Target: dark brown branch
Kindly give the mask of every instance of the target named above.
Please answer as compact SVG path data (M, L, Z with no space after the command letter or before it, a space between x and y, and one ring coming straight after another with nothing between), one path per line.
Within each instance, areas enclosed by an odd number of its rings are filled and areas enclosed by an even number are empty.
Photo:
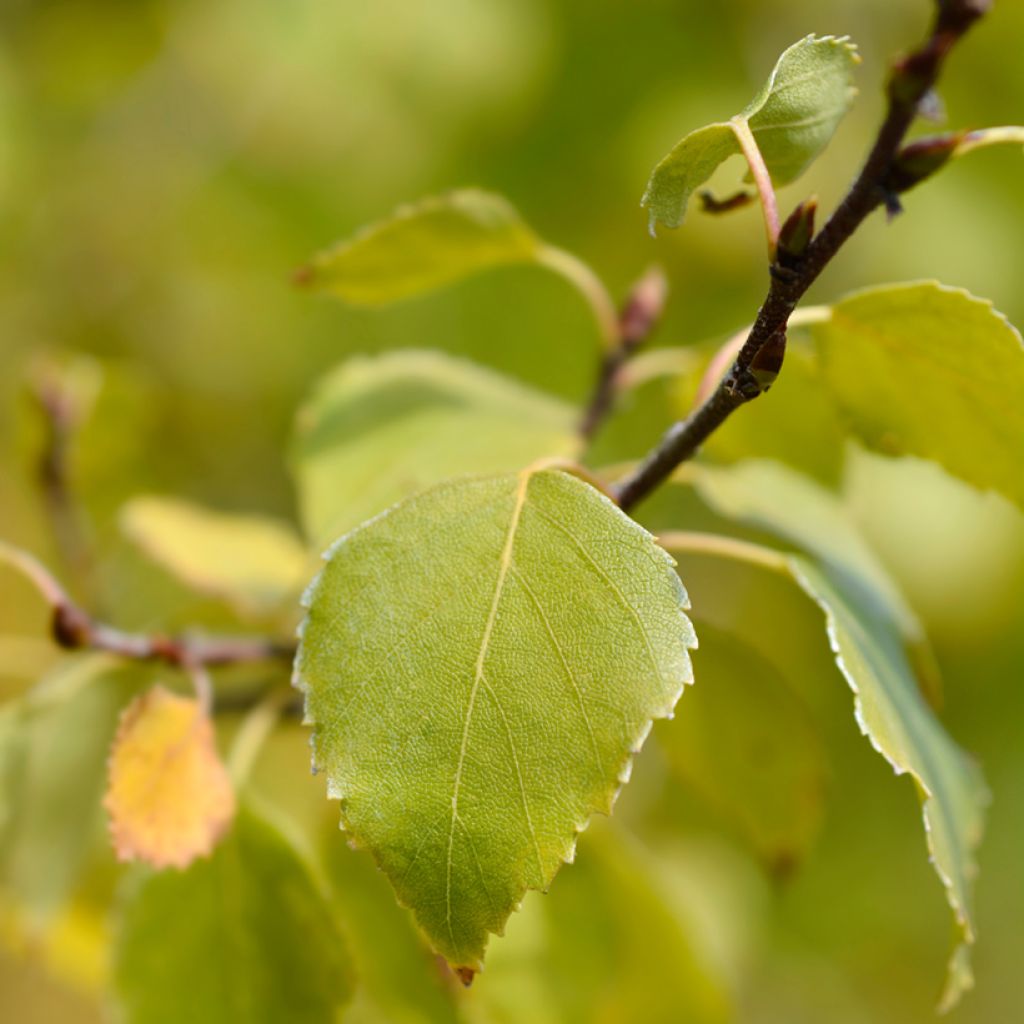
M863 167L847 193L818 235L813 238L801 254L776 259L771 265L769 290L751 329L732 366L712 394L684 420L674 424L638 467L613 489L621 508L629 510L664 482L678 465L694 456L702 444L736 410L768 389L755 372L758 355L769 345L778 353L784 344L787 323L798 302L867 216L892 198L889 182L904 139L924 100L936 84L950 50L991 5L991 0L940 0L932 32L921 47L896 64L889 81L887 114Z
M613 408L618 389L618 382L621 369L649 337L661 318L667 294L667 280L662 270L656 266L649 269L633 287L617 319L617 343L607 350L599 367L597 379L579 428L580 435L586 441L590 441Z
M295 645L272 638L255 636L225 637L191 633L174 636L156 633L150 634L126 632L96 620L73 601L55 577L36 559L28 553L0 542L0 564L7 564L18 571L34 585L51 609L51 632L56 643L67 650L88 649L108 652L131 660L158 661L188 670L212 666L274 660L290 661L295 653Z

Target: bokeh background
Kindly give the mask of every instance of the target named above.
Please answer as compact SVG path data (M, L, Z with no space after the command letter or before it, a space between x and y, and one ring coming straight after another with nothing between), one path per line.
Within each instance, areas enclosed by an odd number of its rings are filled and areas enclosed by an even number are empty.
M564 283L536 269L503 270L387 311L362 313L296 291L289 275L309 254L411 199L466 184L504 192L547 240L580 254L619 296L652 260L667 268L673 296L656 343L680 345L726 335L751 319L765 286L763 239L756 209L714 219L692 214L684 229L651 239L638 201L650 168L685 131L739 110L788 44L811 32L852 35L862 50L861 97L823 158L781 197L784 206L815 192L827 208L851 177L881 112L881 83L888 59L923 33L930 0L431 0L2 0L0 33L0 535L56 559L33 474L42 431L25 386L41 357L94 356L104 382L75 450L75 483L102 551L104 599L120 622L174 622L186 605L117 541L116 509L136 491L175 493L223 508L295 515L285 456L294 410L318 376L349 354L411 345L463 354L564 397L583 399L593 374L596 347L586 308ZM709 817L690 805L672 810L678 882L729 973L739 1021L913 1022L930 1020L949 936L946 908L926 862L915 796L856 733L842 682L819 649L793 661L824 692L816 699L831 762L825 828L800 871L779 883ZM1024 536L1019 515L996 497L978 495L925 467L853 455L838 486L930 629L946 678L945 718L955 738L981 758L995 796L980 862L977 989L951 1019L984 1024L1018 1021L1024 1005L1024 685ZM1024 322L1024 165L1016 149L978 152L906 197L906 213L891 223L874 216L817 284L809 301L824 302L856 286L931 277L989 298L1018 325ZM941 96L950 126L1020 123L1024 117L1024 5L1003 0L951 60ZM12 938L0 960L0 1000L20 1023L96 1019L95 974L66 949L58 962ZM0 580L0 682L6 695L21 689L48 664L39 606L8 576ZM659 429L641 416L624 442L640 452ZM793 647L809 628L793 606Z

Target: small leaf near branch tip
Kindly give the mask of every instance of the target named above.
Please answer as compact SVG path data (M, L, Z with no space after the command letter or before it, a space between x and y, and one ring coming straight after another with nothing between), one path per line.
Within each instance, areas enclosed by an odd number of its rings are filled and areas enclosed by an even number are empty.
M120 860L143 860L158 868L171 866L184 869L198 856L207 856L233 820L236 800L227 772L217 754L212 724L195 699L180 697L159 686L135 699L125 710L109 756L108 787L104 805L108 812L111 837Z

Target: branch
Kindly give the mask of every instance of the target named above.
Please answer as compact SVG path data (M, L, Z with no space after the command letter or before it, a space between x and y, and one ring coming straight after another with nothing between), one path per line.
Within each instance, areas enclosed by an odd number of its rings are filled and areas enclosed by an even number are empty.
M34 585L51 609L51 632L56 643L64 649L90 649L108 652L132 660L159 661L181 668L198 677L203 667L273 660L292 660L295 646L272 638L252 636L234 637L216 637L190 633L177 636L126 632L96 620L72 600L56 578L33 555L0 541L0 561L17 570Z
M807 239L805 247L783 245L788 228L794 237L800 237L801 220L808 219L799 207L781 231L779 249L770 267L770 286L756 319L733 364L711 395L684 420L674 424L638 467L613 489L621 507L627 511L661 484L679 464L694 456L701 445L735 410L767 390L782 360L789 317L807 290L869 214L894 200L889 181L904 139L923 102L937 83L949 51L991 6L991 0L938 0L938 11L932 31L922 46L895 65L888 86L888 111L871 150L857 178L818 235Z
M647 339L660 319L667 295L667 279L660 267L652 266L634 285L622 309L616 316L615 343L605 351L594 387L578 431L585 442L590 442L611 411L619 388L619 378L621 369Z

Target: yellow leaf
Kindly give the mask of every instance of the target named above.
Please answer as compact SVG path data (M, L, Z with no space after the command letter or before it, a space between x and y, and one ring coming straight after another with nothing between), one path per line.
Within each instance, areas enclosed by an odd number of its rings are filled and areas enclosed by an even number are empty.
M142 859L157 867L186 868L197 856L208 856L231 822L235 812L235 796L226 769L217 754L212 723L195 699L180 697L158 685L132 702L124 711L109 759L108 789L104 804L110 819L110 831L115 850L120 860Z

